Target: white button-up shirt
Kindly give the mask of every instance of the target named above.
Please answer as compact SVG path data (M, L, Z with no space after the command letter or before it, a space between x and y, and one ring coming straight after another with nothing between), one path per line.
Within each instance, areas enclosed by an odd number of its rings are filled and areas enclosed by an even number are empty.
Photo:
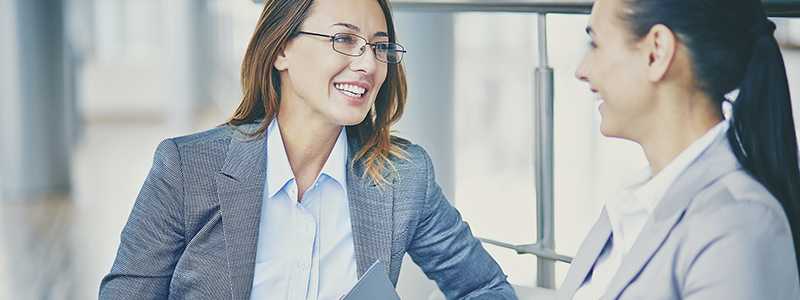
M605 293L610 282L619 268L625 256L630 250L653 211L660 202L671 185L713 142L718 135L726 132L729 126L727 120L719 123L683 151L654 177L649 167L635 176L629 183L622 188L617 197L608 199L605 205L612 230L611 239L606 245L595 263L592 273L574 295L573 299L577 300L590 299L600 299Z
M254 278L251 299L288 299L292 300L337 299L350 290L357 280L357 272L346 184L347 144L346 132L343 128L327 161L312 185L304 193L302 201L298 201L297 184L289 163L280 132L277 120L273 120L267 130L267 158L266 181L261 211Z

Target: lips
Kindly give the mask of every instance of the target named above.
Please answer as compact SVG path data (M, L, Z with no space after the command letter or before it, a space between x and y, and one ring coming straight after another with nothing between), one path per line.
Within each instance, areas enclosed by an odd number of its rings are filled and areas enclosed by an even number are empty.
M342 81L334 82L333 86L337 90L349 97L361 98L371 90L372 85L367 81L359 80L354 81Z

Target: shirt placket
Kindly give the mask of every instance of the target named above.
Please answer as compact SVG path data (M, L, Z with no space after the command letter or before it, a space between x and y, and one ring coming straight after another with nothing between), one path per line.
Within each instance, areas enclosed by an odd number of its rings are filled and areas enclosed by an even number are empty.
M324 224L322 218L320 208L325 203L321 198L321 188L319 185L319 178L309 191L309 196L314 198L306 204L309 212L312 212L314 223L312 229L315 233L315 237L313 245L313 251L311 265L311 277L309 287L309 295L308 299L317 299L319 296L319 291L321 278L320 271L320 262L321 258L320 245L322 242L323 235L321 229Z
M296 249L302 249L296 256L297 259L294 265L294 273L289 291L289 299L296 300L302 300L309 299L309 289L311 278L311 265L316 234L316 227L314 218L305 206L296 200L297 188L294 183L289 186L287 192L294 195L289 197L293 202L296 217L293 226L298 234L296 241L297 245Z

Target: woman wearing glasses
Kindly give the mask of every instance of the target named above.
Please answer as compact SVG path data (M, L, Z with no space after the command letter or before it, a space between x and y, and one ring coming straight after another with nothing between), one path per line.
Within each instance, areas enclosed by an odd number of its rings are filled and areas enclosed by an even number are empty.
M376 260L383 264L391 281L396 284L405 252L432 278L449 299L515 299L504 273L473 236L457 212L444 197L435 180L430 158L420 146L390 135L390 128L402 115L406 94L405 76L400 62L406 50L395 42L395 32L387 2L383 0L267 0L242 64L243 100L227 125L201 133L165 140L156 151L154 164L124 229L116 261L101 284L100 297L104 299L132 298L243 299L339 299Z
M800 283L797 263L800 237L800 170L787 78L781 53L773 34L775 26L766 16L759 0L600 0L595 2L587 31L591 39L591 47L576 73L602 100L599 109L602 116L601 132L605 135L631 140L641 145L651 167L631 182L616 199L609 199L598 221L581 247L560 290L560 299L800 299ZM722 109L725 101L732 105L732 115L726 121ZM726 100L725 95L736 89L740 90L735 100Z

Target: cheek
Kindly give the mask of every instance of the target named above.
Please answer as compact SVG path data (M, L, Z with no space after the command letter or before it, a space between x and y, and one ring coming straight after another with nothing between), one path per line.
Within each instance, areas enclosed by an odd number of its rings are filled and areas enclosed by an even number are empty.
M346 68L346 64L329 59L312 59L310 58L297 64L292 76L297 93L318 100L322 100L328 96L331 92L331 86L334 78Z
M626 86L615 91L615 95L605 102L604 117L607 121L608 128L613 128L616 133L628 132L636 128L640 128L652 120L652 103L650 103L648 97L643 96L644 92L642 87L632 86Z
M640 90L648 84L646 78L641 72L632 57L625 55L611 55L606 59L597 62L596 71L594 75L598 82L599 87L605 94L603 95L606 101L615 102L621 104L632 101L636 101L641 95Z
M382 67L377 70L376 74L376 78L374 84L377 87L381 87L385 83L388 78L388 67Z
M612 84L619 81L613 79L618 76L620 72L620 65L623 64L618 56L613 54L599 53L590 60L590 64L592 72L592 77L605 84Z

